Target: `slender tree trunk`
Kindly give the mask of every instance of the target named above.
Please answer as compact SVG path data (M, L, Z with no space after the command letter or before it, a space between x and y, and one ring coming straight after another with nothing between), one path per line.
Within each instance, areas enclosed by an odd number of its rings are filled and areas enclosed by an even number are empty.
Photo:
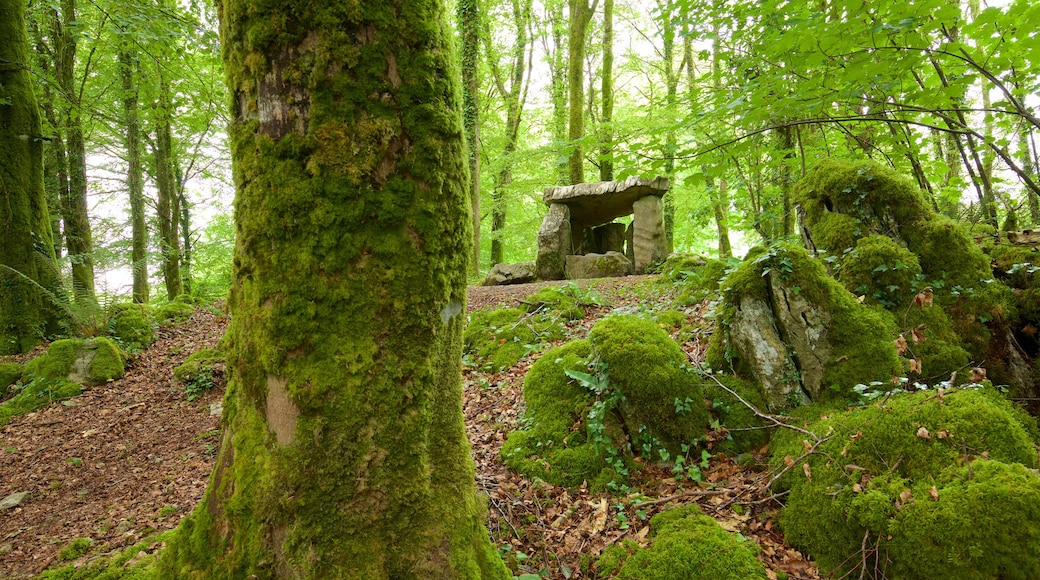
M1023 122L1019 135L1019 153L1023 170L1031 179L1036 180L1038 176L1035 144L1031 142L1031 133L1025 129L1026 122ZM1026 197L1030 215L1031 225L1035 226L1040 224L1040 201L1035 191L1028 187L1024 187Z
M0 229L4 236L0 251L0 355L29 351L47 335L57 331L61 318L53 306L60 286L53 248L52 236L43 183L43 145L39 113L29 66L30 50L24 17L26 6L23 0L0 0L0 65L0 146Z
M69 185L68 166L64 140L58 117L53 87L54 81L54 53L45 41L39 22L29 18L28 27L35 50L38 65L45 81L38 84L40 92L39 108L45 122L43 133L50 137L44 144L44 186L50 220L54 253L56 260L62 257L61 201L67 197Z
M183 292L180 268L180 250L179 225L180 213L176 179L171 121L172 103L168 81L162 70L159 74L159 90L156 108L157 117L154 156L157 196L157 219L162 257L162 271L168 299L173 300Z
M564 148L567 140L568 106L568 61L564 47L564 36L566 29L563 8L563 0L551 0L545 4L549 21L552 44L548 49L550 53L550 95L552 103L552 127L554 142L558 148ZM560 185L567 185L569 180L568 158L560 154L557 158L557 180Z
M211 578L510 579L486 531L486 510L476 496L474 470L462 418L461 335L465 321L466 271L472 246L464 137L456 56L442 1L402 0L392 3L339 0L303 5L240 0L221 3L221 29L226 75L234 97L230 133L236 187L235 280L230 294L229 365L231 378L225 398L224 435L207 493L163 551L157 576Z
M585 45L587 29L596 5L597 0L590 5L588 0L568 0L570 13L569 20L570 26L568 36L568 80L569 110L568 139L572 148L568 163L568 180L571 185L584 183L584 156L581 141L585 135L584 126L585 109L584 104L584 75Z
M665 136L664 157L664 173L675 183L674 167L675 165L676 133L672 120L677 106L677 91L681 69L677 71L675 65L675 48L676 24L673 12L674 4L669 0L657 3L662 17L661 25L662 33L662 48L666 93L666 114L668 129ZM663 214L665 234L669 254L674 250L675 210L674 194L670 189L663 197Z
M191 237L191 207L188 203L183 185L178 185L178 203L180 219L179 220L181 242L180 263L180 271L183 293L188 294L192 294L192 273L193 245Z
M788 239L795 235L795 217L792 205L792 189L795 182L788 161L795 158L794 128L789 125L779 128L780 144L782 155L780 178L780 185L782 201L782 234L784 239Z
M147 303L149 298L149 288L147 258L147 234L143 185L143 167L141 151L141 138L139 108L139 93L135 77L136 67L136 56L129 42L125 42L121 46L118 54L123 92L124 139L127 155L127 185L131 218L132 241L131 250L131 262L133 286L132 296L135 303Z
M613 16L614 0L604 0L603 29L603 46L601 84L601 106L600 171L600 181L610 181L614 180L613 169L613 129L612 122L614 101L613 80Z
M92 237L88 214L85 140L83 134L79 90L75 81L76 35L74 28L78 25L75 0L61 0L60 13L56 10L52 13L52 31L55 48L55 71L57 80L66 102L61 119L67 143L69 178L68 194L61 204L67 252L71 263L73 290L80 307L93 308L97 306L94 291L94 274L92 250Z
M474 250L471 255L470 273L474 275L479 274L481 221L480 200L480 157L479 153L480 141L479 96L480 92L479 75L479 48L481 12L478 0L457 0L456 8L457 20L461 37L461 52L463 95L463 121L467 139L471 183L470 192L473 227L473 242Z
M727 184L724 179L714 180L711 176L711 168L706 165L701 167L704 175L718 234L718 254L720 259L725 261L732 257L732 248L729 236L728 219L730 203L728 193ZM719 41L720 23L716 20L712 23L713 33L713 42L711 68L712 78L712 88L717 95L721 90L721 70ZM696 78L692 40L692 35L685 35L684 40L684 55L687 67L687 83L691 102L695 102L694 93L696 86ZM720 10L720 3L716 0L714 11Z

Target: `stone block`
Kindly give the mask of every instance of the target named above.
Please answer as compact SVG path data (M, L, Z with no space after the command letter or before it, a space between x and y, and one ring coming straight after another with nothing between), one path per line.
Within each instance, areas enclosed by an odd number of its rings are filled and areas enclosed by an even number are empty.
M581 279L625 276L632 273L632 264L624 255L618 252L609 252L604 254L571 255L566 257L566 274L568 279Z

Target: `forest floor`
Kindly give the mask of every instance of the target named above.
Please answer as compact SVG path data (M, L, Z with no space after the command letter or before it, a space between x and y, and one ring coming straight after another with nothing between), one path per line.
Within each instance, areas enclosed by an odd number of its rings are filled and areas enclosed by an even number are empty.
M17 418L0 428L0 499L23 490L31 493L22 505L0 512L0 578L29 579L50 566L81 564L116 553L151 534L173 528L201 500L219 443L219 405L223 392L222 385L189 402L171 371L195 350L214 347L229 319L213 309L201 309L185 324L161 327L157 342L134 359L124 378L86 391L80 396ZM646 545L650 517L661 511L693 502L727 529L757 541L771 579L782 573L793 579L821 578L819 571L802 554L786 546L772 523L779 506L765 487L771 475L760 467L743 468L720 452L712 455L698 482L678 476L665 466L647 465L623 493L594 493L526 480L505 468L497 452L523 413L522 382L527 370L547 344L510 369L495 374L469 368L464 371L464 413L477 469L477 486L488 495L490 532L493 541L516 574L530 573L553 579L596 578L594 563L602 549L628 538ZM668 307L676 290L671 284L656 284L651 276L630 277L577 282L602 305L588 309L586 318L569 324L571 337L584 336L593 323L612 311L633 311ZM569 282L469 288L469 311L513 305L545 285ZM701 360L710 329L681 346L695 360ZM61 550L80 537L91 539L86 554L60 554ZM702 326L707 303L685 308L688 319ZM764 450L759 451L755 465L764 465Z

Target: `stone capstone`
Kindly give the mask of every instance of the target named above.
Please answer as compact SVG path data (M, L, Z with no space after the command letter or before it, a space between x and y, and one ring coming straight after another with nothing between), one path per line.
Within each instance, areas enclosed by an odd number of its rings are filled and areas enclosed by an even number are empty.
M505 263L499 263L494 265L480 285L484 286L491 286L528 283L536 280L534 262L522 262L513 264Z
M649 180L634 176L621 181L610 181L549 188L544 191L543 202L548 205L559 203L567 205L571 211L571 224L575 227L589 227L611 222L614 218L632 214L633 203L646 196L662 197L667 191L669 186L668 178L658 177Z
M607 252L606 254L566 255L566 275L568 279L579 279L626 276L632 273L632 264L624 255L618 252Z
M538 233L538 251L535 263L535 274L537 278L544 280L554 280L563 279L565 274L565 257L571 253L571 212L567 205L556 203L552 203Z

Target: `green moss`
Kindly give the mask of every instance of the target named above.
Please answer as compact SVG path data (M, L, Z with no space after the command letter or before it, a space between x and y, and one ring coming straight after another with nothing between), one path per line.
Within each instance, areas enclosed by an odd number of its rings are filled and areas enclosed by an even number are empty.
M24 371L24 365L16 363L0 363L0 399L2 399L2 395L6 388L20 381Z
M547 309L554 311L567 320L579 320L584 319L586 313L582 303L574 290L569 290L569 286L546 286L523 300L523 309L530 314Z
M935 562L942 558L928 551L932 544L919 542L920 538L904 539L893 536L894 524L908 504L907 490L914 490L914 502L935 501L928 498L930 486L941 484L948 470L964 468L967 461L983 457L1005 463L1017 463L1032 467L1036 464L1035 421L993 389L959 389L946 391L941 397L930 391L891 396L881 404L844 412L832 412L804 426L826 440L817 446L814 454L803 460L809 465L808 475L797 463L779 480L779 490L790 489L787 505L779 518L788 542L811 553L823 570L847 571L864 561L858 553L867 535L869 546L905 542L925 560ZM775 435L771 444L773 467L782 470L788 458L799 459L811 438L792 430L784 430ZM867 556L868 573L876 563L880 572L913 564L888 560L895 552L889 552L887 557ZM949 577L942 568L932 568L929 575L905 577ZM974 508L961 516L974 517ZM940 503L944 490L939 489Z
M127 303L121 303L112 306L108 311L108 322L106 328L107 333L123 347L127 352L138 352L154 342L154 330L150 319L148 307L139 304Z
M589 338L595 354L609 378L623 396L621 411L631 432L638 432L638 427L643 426L674 454L679 453L680 447L700 438L705 434L708 422L708 414L703 401L704 395L699 381L689 367L685 353L664 331L653 322L633 316L612 316L599 321L590 331Z
M734 457L739 454L749 452L756 452L767 444L774 430L772 424L759 417L736 397L712 381L707 381L704 385L705 396L712 401L712 409L721 426L729 430L728 438L715 443L714 449L727 453ZM715 379L760 411L765 412L768 408L767 401L761 386L729 375L715 375Z
M565 334L564 325L550 312L541 312L529 314L517 308L509 308L495 310L474 312L471 316L463 337L464 345L464 352L491 366L495 370L504 370L517 364L523 356L536 349L538 344L562 339Z
M915 377L929 384L948 379L954 371L959 371L968 366L971 358L959 336L954 330L953 323L943 309L937 305L921 307L916 305L903 312L903 318L897 322L904 331L903 335L908 344L910 350L907 355L919 358L921 362L921 374ZM923 338L919 342L914 339L915 334Z
M660 273L665 277L674 281L679 281L696 276L699 269L705 266L707 260L700 256L692 254L683 254L671 254L662 264L660 268Z
M52 342L45 355L31 360L26 366L26 376L32 380L43 379L55 381L60 380L69 380L86 385L99 385L123 376L125 362L123 353L110 339L101 337L90 339L64 339ZM76 360L85 361L85 367L77 367Z
M839 213L826 212L819 215L813 227L811 240L814 247L819 250L828 252L832 255L841 255L847 249L854 247L857 239L865 234L865 230L861 221L853 216Z
M871 235L859 239L853 249L841 258L836 277L846 288L855 294L865 296L869 302L887 308L903 308L910 304L918 290L914 285L922 273L916 256L908 250L898 245L888 236Z
M161 534L150 536L119 552L114 556L104 556L94 559L81 566L68 565L63 567L45 570L38 576L38 580L160 580L155 568L155 555L158 548L171 536L172 532L166 532Z
M630 544L604 554L597 565L601 573L609 573L617 568L619 578L638 578L642 580L747 580L767 578L766 569L756 556L760 549L753 541L726 531L713 519L705 515L693 504L657 514L651 521L652 539L649 548L637 550ZM617 565L623 561L618 570Z
M94 544L93 539L86 537L81 537L73 540L58 552L58 557L65 561L74 560L81 557L87 553Z
M187 321L195 313L195 308L192 304L178 301L173 301L160 306L155 313L155 319L164 324L179 324Z
M226 357L220 350L214 349L201 349L188 356L183 363L179 365L174 369L173 374L175 380L186 383L192 376L196 376L202 374L212 374L213 370L226 362Z

